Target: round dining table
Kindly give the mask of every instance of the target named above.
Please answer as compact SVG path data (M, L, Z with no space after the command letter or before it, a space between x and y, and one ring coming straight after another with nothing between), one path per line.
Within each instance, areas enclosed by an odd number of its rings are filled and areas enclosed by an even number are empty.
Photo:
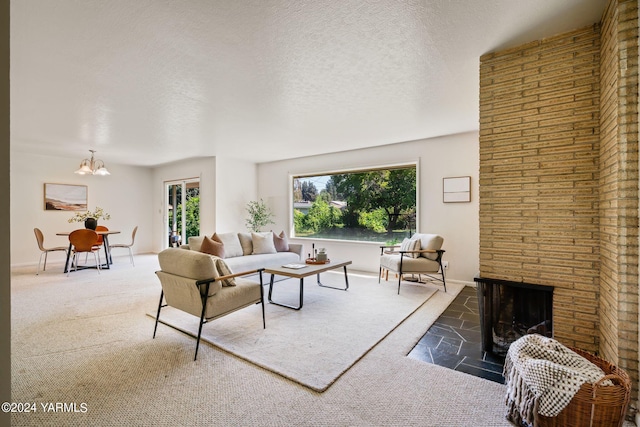
M101 269L109 269L112 262L108 238L109 235L114 234L118 234L121 232L116 230L112 230L98 231L94 231L99 235L103 236L104 247L105 257L106 263L101 265ZM69 244L64 270L64 273L67 273L69 268L69 262L72 251L72 245L70 241ZM60 232L56 233L56 235L61 236L69 236L73 230L72 231ZM92 267L81 267L84 268L94 268Z

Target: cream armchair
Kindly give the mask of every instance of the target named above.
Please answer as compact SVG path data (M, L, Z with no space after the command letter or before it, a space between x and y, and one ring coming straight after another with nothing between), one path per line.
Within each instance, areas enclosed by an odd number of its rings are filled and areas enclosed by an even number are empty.
M405 239L400 247L396 246L381 246L381 250L379 280L384 274L388 276L388 271L396 272L398 276L398 295L400 292L400 285L404 274L417 274L420 280L420 275L425 275L432 279L443 283L445 293L446 291L446 286L444 269L442 263L442 257L445 251L441 249L443 242L443 238L435 234L426 234L416 233L409 239Z
M160 280L162 288L154 329L153 338L155 337L162 307L170 306L186 312L200 318L194 359L196 361L203 324L213 320L222 317L235 311L257 303L262 303L262 312L263 328L266 327L262 280L262 269L234 274L230 274L223 260L200 252L183 250L178 248L168 248L159 253L158 257L161 270L156 273ZM259 282L238 276L259 273Z

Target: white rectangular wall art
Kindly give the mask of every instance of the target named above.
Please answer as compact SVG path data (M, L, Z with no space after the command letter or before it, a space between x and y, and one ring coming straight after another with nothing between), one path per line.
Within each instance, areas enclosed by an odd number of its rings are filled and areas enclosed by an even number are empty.
M443 203L456 203L469 202L471 201L470 192L471 176L464 176L462 177L451 177L443 178Z

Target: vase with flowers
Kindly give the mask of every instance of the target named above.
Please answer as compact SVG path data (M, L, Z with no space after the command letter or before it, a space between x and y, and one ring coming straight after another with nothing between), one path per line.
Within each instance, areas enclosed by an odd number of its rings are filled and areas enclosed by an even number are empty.
M110 220L110 214L106 213L102 208L96 207L95 211L87 211L83 213L78 212L72 217L68 221L69 223L78 222L84 222L85 228L95 230L97 226L98 219Z

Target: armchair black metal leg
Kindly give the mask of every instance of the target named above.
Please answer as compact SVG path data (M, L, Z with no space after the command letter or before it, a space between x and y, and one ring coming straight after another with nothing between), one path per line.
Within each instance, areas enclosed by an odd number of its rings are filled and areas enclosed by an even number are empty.
M194 361L196 361L199 347L199 343L200 341L202 328L204 324L206 321L204 318L206 308L206 304L203 304L202 313L200 319L199 327L196 346L194 358Z
M205 290L204 297L202 297L202 309L201 313L198 333L195 352L194 357L194 361L196 361L201 337L202 328L205 322L206 324L205 314L207 306L207 300L209 295L209 291L211 282L207 282L205 286Z
M159 318L159 317L162 305L163 297L163 291L161 291L160 301L159 302L156 319L154 329L153 337L154 339L156 334Z
M440 267L440 271L442 278L441 280L443 284L445 293L446 293L446 288L445 273L445 269L443 265L441 259L441 255L438 259L438 262Z
M402 269L403 260L403 256L401 253L400 258L400 265L398 273L399 278L398 279L398 296L400 292L400 287L402 279L403 274Z

